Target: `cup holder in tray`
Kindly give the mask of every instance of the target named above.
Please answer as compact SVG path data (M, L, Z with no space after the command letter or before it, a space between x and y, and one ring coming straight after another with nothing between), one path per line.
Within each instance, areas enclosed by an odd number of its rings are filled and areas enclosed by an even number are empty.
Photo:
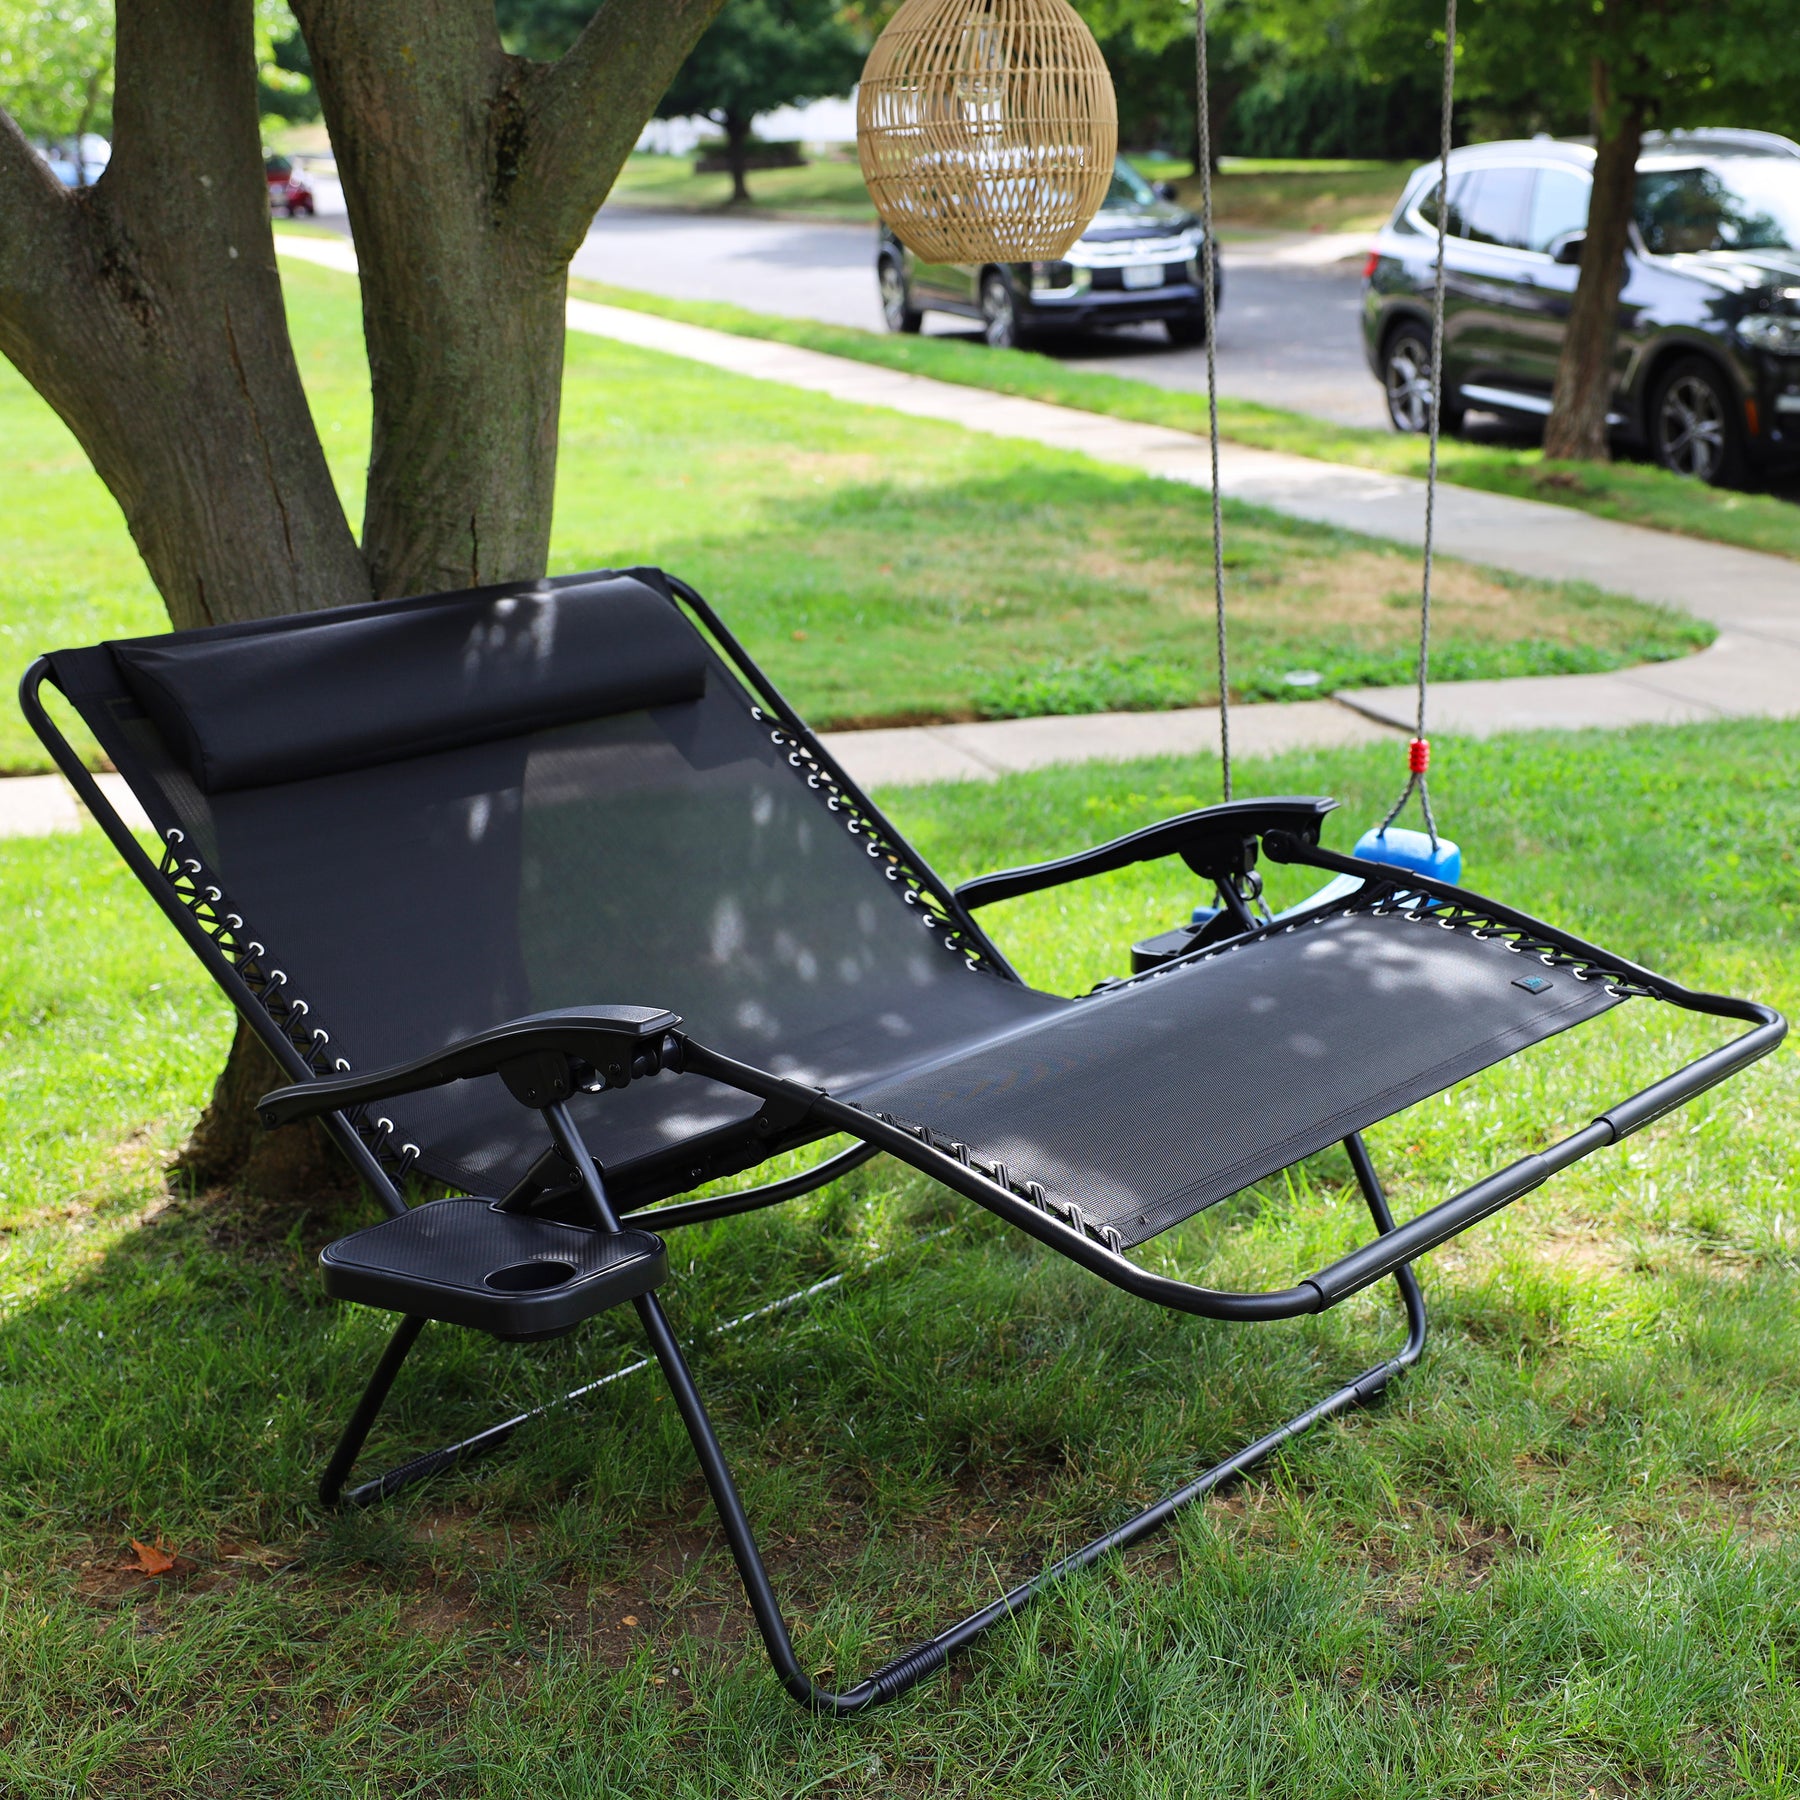
M325 1289L333 1297L518 1338L551 1335L655 1288L667 1273L663 1241L649 1233L630 1229L613 1234L497 1210L493 1201L464 1199L429 1202L329 1245L320 1257Z

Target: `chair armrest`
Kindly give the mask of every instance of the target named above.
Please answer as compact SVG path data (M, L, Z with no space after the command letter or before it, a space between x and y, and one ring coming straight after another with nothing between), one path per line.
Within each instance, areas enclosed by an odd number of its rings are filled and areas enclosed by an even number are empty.
M965 883L955 890L958 899L968 910L1173 854L1179 855L1196 874L1213 881L1248 873L1255 863L1258 840L1267 832L1280 830L1300 844L1317 844L1325 816L1339 804L1331 798L1283 796L1230 802L1182 814L1086 850L1056 860L988 874Z
M680 1039L667 1043L683 1021L667 1010L627 1006L595 1006L529 1015L461 1040L427 1057L365 1073L349 1073L275 1089L257 1103L262 1124L271 1129L297 1120L459 1080L499 1073L520 1103L541 1107L596 1079L604 1086L619 1087L678 1059Z

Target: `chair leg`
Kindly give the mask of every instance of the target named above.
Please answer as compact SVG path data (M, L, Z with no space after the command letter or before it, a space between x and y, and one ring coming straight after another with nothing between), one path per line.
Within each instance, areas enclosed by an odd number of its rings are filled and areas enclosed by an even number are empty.
M322 1476L319 1495L326 1508L363 1507L385 1500L408 1486L500 1447L523 1425L648 1366L645 1358L584 1384L562 1396L526 1410L459 1441L419 1455L346 1491L343 1486L400 1368L427 1321L410 1317L400 1321Z
M816 1711L847 1715L894 1698L946 1664L949 1656L1022 1609L1068 1576L1152 1534L1179 1513L1320 1423L1376 1398L1394 1378L1419 1361L1426 1343L1427 1317L1422 1291L1410 1266L1394 1273L1409 1329L1399 1351L1207 1470L1190 1483L1041 1571L992 1603L919 1644L847 1689L837 1692L816 1684L799 1661L724 1453L660 1301L653 1292L633 1302L689 1433L771 1663L791 1696ZM550 1406L533 1408L461 1441L427 1453L344 1492L343 1483L424 1321L408 1317L398 1325L321 1480L321 1496L326 1506L371 1504L414 1482L496 1447ZM1359 1133L1344 1140L1378 1233L1395 1228L1385 1193ZM635 1363L565 1396L574 1399L642 1367ZM618 1228L604 1213L601 1224Z
M688 1430L771 1663L789 1694L820 1713L849 1714L896 1697L947 1662L949 1656L1031 1603L1062 1580L1158 1530L1174 1516L1318 1424L1376 1398L1394 1378L1419 1360L1426 1343L1427 1317L1421 1289L1409 1266L1394 1275L1409 1329L1400 1350L1122 1524L1053 1563L994 1602L917 1645L851 1687L838 1691L818 1686L800 1664L724 1454L659 1300L653 1293L634 1301ZM1392 1231L1394 1223L1378 1178L1359 1134L1345 1141L1378 1232Z
M343 1432L320 1480L320 1499L328 1509L339 1505L344 1483L388 1395L395 1378L427 1321L408 1315L400 1320Z

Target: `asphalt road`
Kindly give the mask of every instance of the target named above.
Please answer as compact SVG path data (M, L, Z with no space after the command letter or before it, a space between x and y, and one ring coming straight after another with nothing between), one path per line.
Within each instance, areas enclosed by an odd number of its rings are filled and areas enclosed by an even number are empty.
M873 274L874 231L862 226L662 214L613 207L602 211L571 268L576 275L680 298L726 301L757 310L876 330L883 328ZM1217 322L1220 392L1354 425L1386 426L1381 394L1363 359L1358 328L1360 269L1354 261L1315 266L1281 259L1309 247L1261 243L1224 246L1224 299ZM1205 391L1204 349L1173 350L1158 326L1134 326L1044 346L1076 365L1110 371L1171 387ZM927 332L965 333L969 322L941 314L927 314Z

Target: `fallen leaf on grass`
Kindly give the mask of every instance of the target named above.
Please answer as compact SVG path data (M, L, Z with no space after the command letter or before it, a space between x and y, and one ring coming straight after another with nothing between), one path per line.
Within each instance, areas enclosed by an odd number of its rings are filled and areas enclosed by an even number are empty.
M166 1573L175 1566L176 1555L164 1547L160 1539L152 1546L132 1538L131 1544L136 1557L135 1569L146 1576L156 1576Z

